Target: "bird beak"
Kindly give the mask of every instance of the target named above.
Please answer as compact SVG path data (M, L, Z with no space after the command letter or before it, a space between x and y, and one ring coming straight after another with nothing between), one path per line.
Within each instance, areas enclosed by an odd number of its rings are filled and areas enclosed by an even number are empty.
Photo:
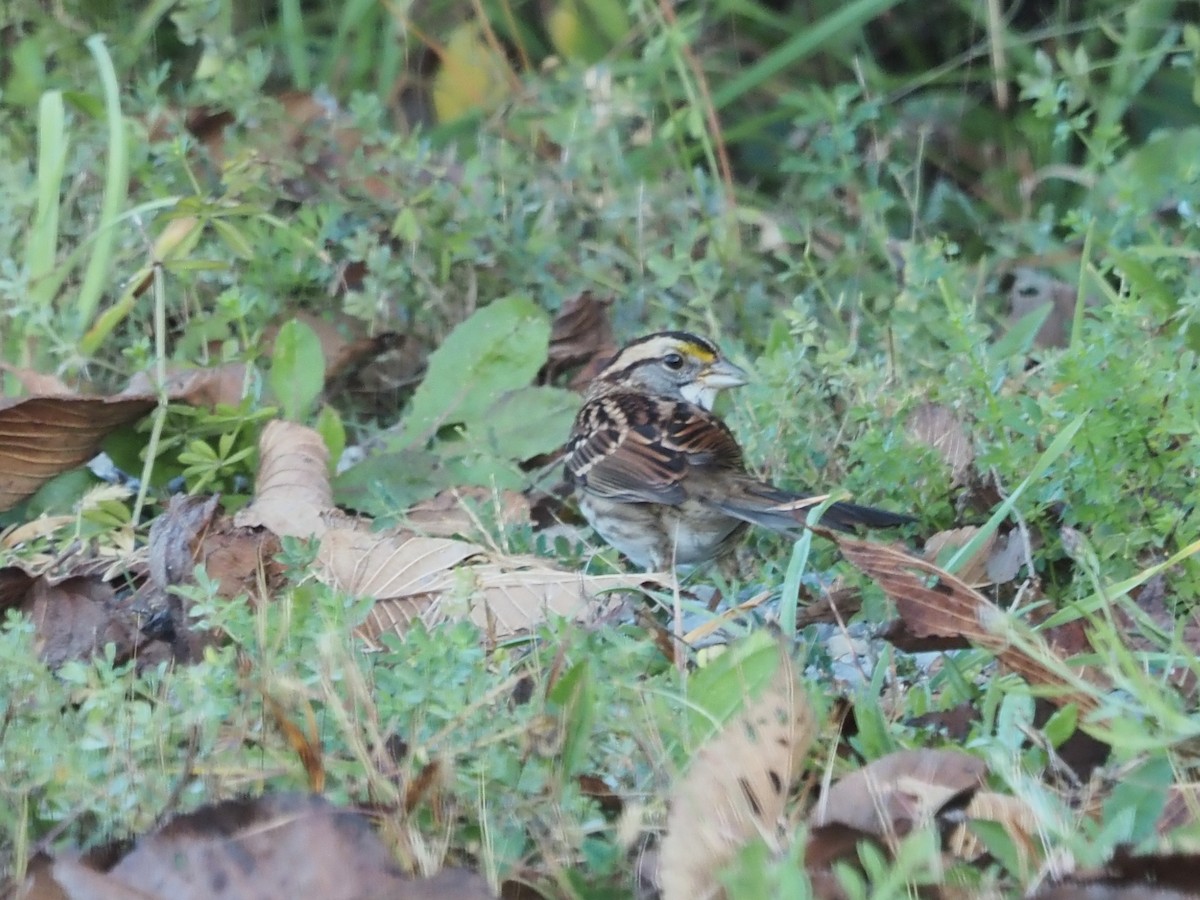
M718 360L701 373L698 379L707 389L718 390L739 387L747 384L749 379L745 371L739 367L725 360Z
M686 400L696 404L708 411L712 410L719 390L741 386L748 383L748 377L742 369L724 360L718 360L698 375L694 382L683 387L681 391Z

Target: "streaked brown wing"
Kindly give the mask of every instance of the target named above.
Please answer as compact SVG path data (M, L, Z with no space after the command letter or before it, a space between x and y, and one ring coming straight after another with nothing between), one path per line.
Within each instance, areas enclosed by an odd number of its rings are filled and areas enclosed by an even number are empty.
M615 393L590 401L579 413L567 451L566 468L569 479L590 491L615 500L679 505L687 496L687 475L701 469L742 469L742 453L729 429L700 407L680 402L664 401L635 394Z

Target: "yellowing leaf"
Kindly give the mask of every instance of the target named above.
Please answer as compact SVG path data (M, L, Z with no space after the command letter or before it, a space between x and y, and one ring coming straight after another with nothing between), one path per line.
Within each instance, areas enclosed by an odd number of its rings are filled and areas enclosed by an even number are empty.
M559 0L546 18L546 28L555 50L567 60L579 60L589 64L600 62L628 33L631 26L624 4L618 0Z
M505 58L486 42L478 25L474 23L464 23L452 32L444 47L439 69L434 78L432 94L438 121L443 123L453 121L473 112L492 110L510 94L514 75Z

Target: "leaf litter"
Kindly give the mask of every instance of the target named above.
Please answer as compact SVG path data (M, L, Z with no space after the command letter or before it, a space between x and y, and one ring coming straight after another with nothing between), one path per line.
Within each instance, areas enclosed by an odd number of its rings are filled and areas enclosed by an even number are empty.
M344 515L335 505L324 441L310 429L279 421L263 430L254 500L232 518L220 511L217 497L174 498L155 524L141 562L128 555L131 591L115 589L109 580L119 559L107 560L103 576L80 557L76 568L45 562L40 570L25 563L0 569L0 602L23 609L35 622L44 659L52 665L97 654L106 641L115 645L120 658L193 660L221 636L195 633L175 587L189 584L195 564L202 564L224 597L266 602L284 581L274 560L284 537L313 538L318 546L314 575L349 595L376 599L358 633L366 649L379 649L421 620L427 627L468 618L482 630L488 645L527 632L554 615L592 621L603 593L641 588L650 576L586 576L491 547L475 511L489 506L502 524L528 521L530 506L520 493L471 487L444 491L412 508L399 527L378 531L369 519ZM776 677L763 691L742 697L742 709L702 746L670 792L665 835L641 871L661 886L664 898L717 895L720 869L758 840L777 848L797 817L792 790L809 770L808 747L819 729L786 653L781 651ZM905 750L851 770L809 807L805 865L818 896L842 896L832 873L835 862L857 865L860 844L895 853L898 839L918 828L935 828L944 835L947 857L983 865L984 851L969 823L980 820L999 823L1028 865L1042 852L1036 815L1020 799L986 790L987 771L981 760L955 750ZM1095 697L1109 686L1093 672L1067 665L1067 656L1092 650L1084 630L1069 641L1064 627L1043 636L1014 624L977 589L1013 580L1025 560L1017 534L993 535L952 577L937 564L972 539L978 529L965 527L933 536L920 559L891 547L831 534L849 561L872 577L894 601L906 628L914 635L987 649L1033 685L1051 688L1053 703L1095 712ZM1068 896L1068 891L1139 890L1150 878L1168 881L1195 864L1191 857L1118 858L1105 870L1064 876L1037 896ZM564 316L558 362L565 368L602 358L606 331L593 326L594 300L584 295ZM968 477L971 454L944 413L929 412L915 434L940 452L957 485ZM99 872L65 858L51 864L67 896L133 896L130 888L103 881L121 871ZM319 786L322 775L318 733L295 725L283 706L273 701L273 716ZM1196 819L1195 789L1175 784L1158 823L1160 835ZM1170 621L1160 581L1141 591L1142 606L1163 625ZM858 610L858 591L836 587L821 596L845 607L831 617L838 621ZM436 882L429 897L493 896L465 874L466 894ZM622 795L592 776L589 790L619 812ZM393 872L378 877L403 879L403 896L424 897L422 883ZM165 615L169 635L147 637L147 621ZM291 801L283 795L261 799L268 818ZM232 896L256 896L252 873ZM821 614L819 602L799 616L805 622ZM171 883L169 896L187 896L184 885ZM137 895L157 896L140 883ZM265 867L267 880L285 877ZM171 851L188 857L187 844Z
M278 794L249 799L223 801L177 817L142 840L105 871L66 857L35 868L24 900L106 898L113 900L273 900L285 897L320 897L329 900L363 900L392 897L408 900L487 900L495 896L480 875L448 868L427 879L403 874L365 816L312 795Z

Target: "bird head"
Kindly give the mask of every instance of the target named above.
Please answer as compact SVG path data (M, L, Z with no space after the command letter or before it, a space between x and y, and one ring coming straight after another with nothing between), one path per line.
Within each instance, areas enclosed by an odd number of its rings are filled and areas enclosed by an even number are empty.
M667 399L688 401L710 411L720 390L746 385L748 376L743 370L723 357L718 347L709 340L687 332L669 331L649 335L627 344L597 377L597 382L617 385Z

